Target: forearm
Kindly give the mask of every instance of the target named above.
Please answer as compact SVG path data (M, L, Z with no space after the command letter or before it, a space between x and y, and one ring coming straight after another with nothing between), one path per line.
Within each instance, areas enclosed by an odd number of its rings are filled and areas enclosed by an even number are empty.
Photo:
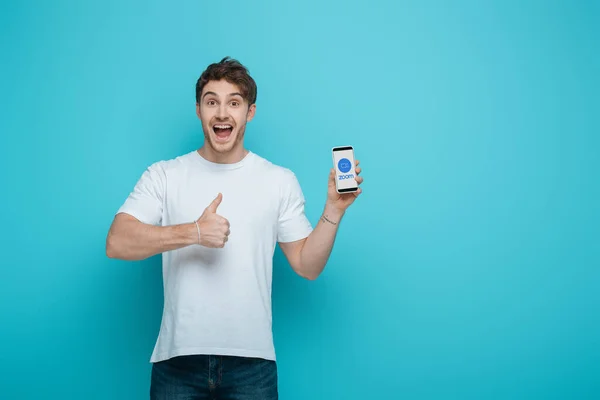
M335 240L340 223L344 213L332 207L326 205L325 209L317 225L307 239L300 253L300 269L303 275L310 279L316 279L323 270L330 256Z
M198 243L198 235L196 227L194 223L192 223L162 227L145 224L131 217L123 216L117 216L108 234L106 245L106 253L108 257L126 260L141 260L168 251L173 250Z

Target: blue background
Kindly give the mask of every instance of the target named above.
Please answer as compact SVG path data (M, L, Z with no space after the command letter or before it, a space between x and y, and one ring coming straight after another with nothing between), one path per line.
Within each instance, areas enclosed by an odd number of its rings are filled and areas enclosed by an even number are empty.
M327 269L315 283L295 275L278 249L275 256L274 325L282 399L588 399L600 397L600 120L600 3L589 1L432 1L172 2L117 0L101 1L4 1L0 7L1 74L0 167L2 182L2 261L0 287L0 398L5 399L147 399L151 351L158 331L163 304L159 256L140 262L109 260L105 255L105 237L114 214L147 166L202 146L201 127L194 110L195 81L207 65L229 55L244 63L258 82L257 116L247 129L247 148L296 172L307 199L307 216L316 224L323 207L333 145L353 145L364 170L364 192L345 216Z

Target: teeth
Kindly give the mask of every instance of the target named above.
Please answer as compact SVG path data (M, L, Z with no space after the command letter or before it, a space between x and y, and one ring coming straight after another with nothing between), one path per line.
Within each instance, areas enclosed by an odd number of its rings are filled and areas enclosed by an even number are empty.
M227 129L232 127L229 125L216 125L213 127L221 129Z

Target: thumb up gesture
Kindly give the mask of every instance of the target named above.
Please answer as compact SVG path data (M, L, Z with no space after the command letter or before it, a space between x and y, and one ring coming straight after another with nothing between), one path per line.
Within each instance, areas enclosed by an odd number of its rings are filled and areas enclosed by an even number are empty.
M230 232L230 225L228 220L217 214L217 209L222 200L222 195L220 192L218 195L204 211L202 215L196 221L200 231L199 243L203 246L213 248L223 248L228 239Z

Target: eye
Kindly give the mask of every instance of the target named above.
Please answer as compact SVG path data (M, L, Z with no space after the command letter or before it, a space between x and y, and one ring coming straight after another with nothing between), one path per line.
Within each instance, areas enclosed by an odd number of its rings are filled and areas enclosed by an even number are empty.
M217 103L213 100L210 100L206 103L210 106L214 105Z
M232 101L231 104L234 108L235 107L239 106L239 102L237 101Z

